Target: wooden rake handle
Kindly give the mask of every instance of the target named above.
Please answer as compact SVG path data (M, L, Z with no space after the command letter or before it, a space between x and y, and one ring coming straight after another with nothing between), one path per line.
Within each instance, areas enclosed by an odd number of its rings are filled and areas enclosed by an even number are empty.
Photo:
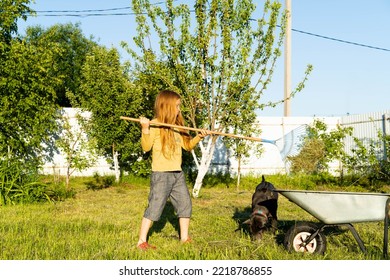
M189 127L176 125L158 122L156 121L150 121L150 125L159 126L169 127L194 131L198 132L205 131L209 134L218 135L236 138L240 138L242 139L255 141L264 142L268 142L268 140L260 139L262 138L244 136L227 133L213 131L196 128ZM121 116L120 119L136 122L140 122L140 120L136 118L127 117Z

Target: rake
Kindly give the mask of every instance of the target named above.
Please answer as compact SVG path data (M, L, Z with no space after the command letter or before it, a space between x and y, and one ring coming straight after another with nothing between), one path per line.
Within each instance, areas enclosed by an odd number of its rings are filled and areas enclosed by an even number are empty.
M292 130L279 139L275 141L275 145L278 147L283 160L285 163L289 156L293 156L297 155L300 151L302 147L302 143L304 139L307 135L308 129L308 125L304 124Z
M262 142L269 143L274 143L274 141L255 137L247 136L243 136L234 134L226 133L215 131L201 129L183 126L164 123L159 122L155 121L151 121L149 125L155 126L159 126L175 128L187 130L194 131L198 132L205 131L209 134L216 135L231 137L235 138L239 138L247 140ZM120 119L136 122L140 122L140 120L136 118L127 117L121 116Z
M286 162L287 156L295 155L299 153L302 140L307 133L307 125L302 125L292 130L286 134L282 137L276 140L272 140L254 137L237 135L236 134L226 133L216 131L206 130L208 134L237 138L254 141L275 145L278 149L284 162ZM175 128L182 129L199 132L204 131L203 129L189 127L158 122L156 121L151 121L149 125L155 126L159 126ZM134 122L140 122L140 119L122 116L119 118L121 119Z

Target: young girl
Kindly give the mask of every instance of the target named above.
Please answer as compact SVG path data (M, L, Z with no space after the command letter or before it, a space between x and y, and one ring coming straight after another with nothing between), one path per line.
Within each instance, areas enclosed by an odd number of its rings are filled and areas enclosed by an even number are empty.
M150 120L141 116L140 123L142 128L141 143L142 147L145 152L152 150L152 170L148 205L144 213L141 225L137 247L142 250L153 249L157 248L151 245L147 242L147 238L149 230L153 222L159 220L168 199L169 197L179 219L180 233L180 239L182 243L191 242L188 232L191 214L192 214L192 204L189 192L186 183L185 176L181 168L182 158L182 148L188 151L192 150L208 132L204 130L192 139L188 132L167 127L150 127ZM154 120L158 122L183 126L184 122L180 109L181 102L180 95L172 91L166 90L160 92L156 97L154 109L155 113Z

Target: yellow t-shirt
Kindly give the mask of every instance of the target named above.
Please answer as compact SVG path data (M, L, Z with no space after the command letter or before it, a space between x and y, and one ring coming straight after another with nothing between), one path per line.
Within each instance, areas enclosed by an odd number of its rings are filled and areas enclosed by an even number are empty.
M201 139L198 135L191 139L188 148L184 144L183 138L177 130L174 130L174 134L176 145L174 153L172 154L170 158L166 158L162 152L162 148L160 134L160 128L156 127L150 127L149 134L142 133L141 138L141 143L142 149L146 152L152 150L152 171L180 171L182 162L182 149L190 151L198 144Z

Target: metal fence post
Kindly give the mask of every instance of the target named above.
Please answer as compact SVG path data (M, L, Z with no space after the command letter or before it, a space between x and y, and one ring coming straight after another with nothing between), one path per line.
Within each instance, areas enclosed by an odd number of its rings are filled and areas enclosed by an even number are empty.
M388 120L390 124L390 118L386 113L382 115L382 119L383 133L383 137L384 155L383 160L386 161L387 161L387 151L386 138L387 134L386 127L386 123Z

